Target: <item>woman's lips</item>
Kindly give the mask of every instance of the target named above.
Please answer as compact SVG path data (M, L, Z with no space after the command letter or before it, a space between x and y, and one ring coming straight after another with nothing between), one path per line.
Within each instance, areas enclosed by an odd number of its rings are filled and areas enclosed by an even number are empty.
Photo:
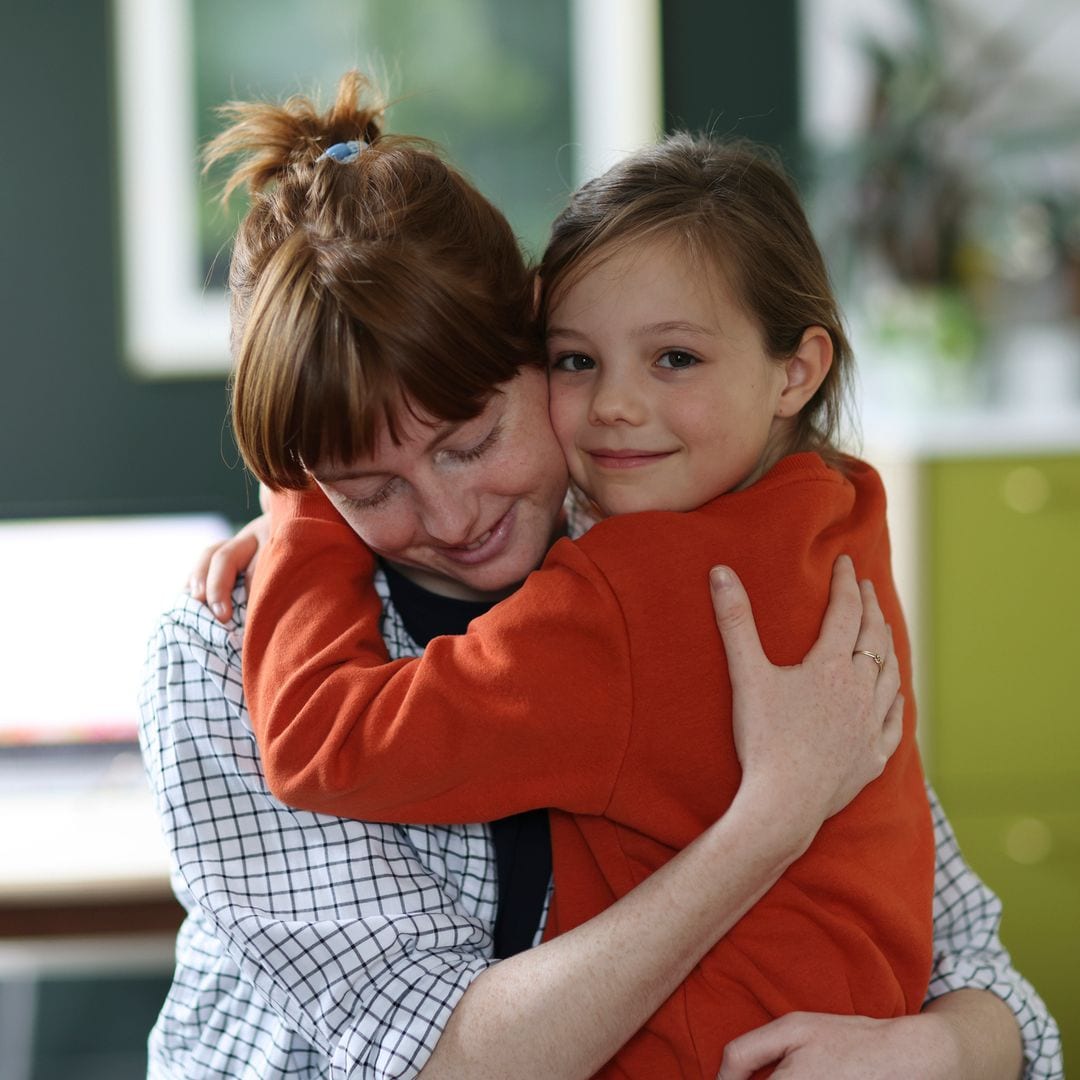
M626 469L643 467L657 462L671 456L672 451L653 452L637 450L599 450L595 451L587 451L589 457L600 467L611 469Z
M467 545L440 548L441 553L458 564L471 566L485 562L502 554L510 542L516 511L516 502L490 529Z

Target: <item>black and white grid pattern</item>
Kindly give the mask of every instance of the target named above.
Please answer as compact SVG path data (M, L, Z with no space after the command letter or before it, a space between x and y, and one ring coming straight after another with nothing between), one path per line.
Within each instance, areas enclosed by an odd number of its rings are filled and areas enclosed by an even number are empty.
M962 856L955 835L933 790L927 785L936 843L935 889L933 905L934 931L934 965L928 993L928 1001L954 990L969 988L991 990L1009 1006L1020 1025L1025 1057L1024 1080L1061 1080L1064 1076L1061 1041L1058 1027L1033 987L1014 969L999 937L1002 903L973 872Z
M190 914L178 938L175 981L150 1040L150 1080L190 1078L413 1078L427 1060L454 1006L473 978L489 965L496 892L494 858L486 826L410 827L367 824L289 810L275 800L265 787L243 698L239 654L246 600L242 583L234 594L235 622L223 628L204 606L185 598L163 618L151 646L142 700L141 740L148 774L172 857L174 890ZM1001 904L965 864L936 797L930 792L938 854L935 902L935 965L929 997L967 987L993 990L1015 1012L1024 1035L1027 1080L1063 1077L1059 1033L1038 995L1014 969L998 937ZM391 606L380 574L379 587L385 610L383 632L392 658L418 652Z
M141 703L143 755L172 858L174 890L190 914L178 938L174 983L150 1041L150 1078L412 1077L426 1061L451 1011L474 977L489 965L496 896L495 866L487 826L419 827L368 824L290 810L276 801L265 787L243 698L239 650L246 599L240 586L233 626L222 627L205 607L186 598L162 619L152 643ZM393 657L418 651L394 613L388 613L383 631Z

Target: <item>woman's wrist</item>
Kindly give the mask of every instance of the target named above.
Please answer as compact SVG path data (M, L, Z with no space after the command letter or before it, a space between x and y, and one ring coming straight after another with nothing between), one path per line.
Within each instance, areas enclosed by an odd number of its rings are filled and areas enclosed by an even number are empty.
M762 862L773 865L777 878L809 848L826 816L822 807L813 807L798 799L792 799L777 780L768 778L759 779L745 775L736 795L724 817L726 823L754 839L755 850Z

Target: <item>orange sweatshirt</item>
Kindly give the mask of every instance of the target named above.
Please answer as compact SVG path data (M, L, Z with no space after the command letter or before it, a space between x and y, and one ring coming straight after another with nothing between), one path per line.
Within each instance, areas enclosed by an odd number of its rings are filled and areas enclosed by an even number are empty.
M548 937L580 924L623 896L724 813L741 781L730 718L731 687L707 589L707 569L721 561L733 567L748 589L764 649L775 664L797 664L817 639L837 555L850 553L859 576L873 579L900 661L907 707L902 743L882 776L823 826L811 848L705 957L679 990L603 1071L609 1077L714 1077L727 1041L786 1012L800 1010L890 1017L920 1010L931 966L933 836L915 740L909 645L891 574L883 488L873 468L854 460L844 476L810 453L785 458L757 483L690 513L646 512L602 521L577 542L561 540L519 590L459 636L435 638L421 659L389 662L378 631L381 604L370 585L375 561L320 492L294 496L258 566L244 637L244 687L270 787L285 803L325 813L392 822L466 822L492 819L535 807L551 807L555 883Z

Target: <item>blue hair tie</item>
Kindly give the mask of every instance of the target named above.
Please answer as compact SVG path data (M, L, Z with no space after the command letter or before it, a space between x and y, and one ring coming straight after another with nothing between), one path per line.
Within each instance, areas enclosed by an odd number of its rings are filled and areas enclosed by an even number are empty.
M335 144L328 148L318 159L330 158L342 164L348 164L354 162L358 157L362 150L366 149L368 144L360 139Z

